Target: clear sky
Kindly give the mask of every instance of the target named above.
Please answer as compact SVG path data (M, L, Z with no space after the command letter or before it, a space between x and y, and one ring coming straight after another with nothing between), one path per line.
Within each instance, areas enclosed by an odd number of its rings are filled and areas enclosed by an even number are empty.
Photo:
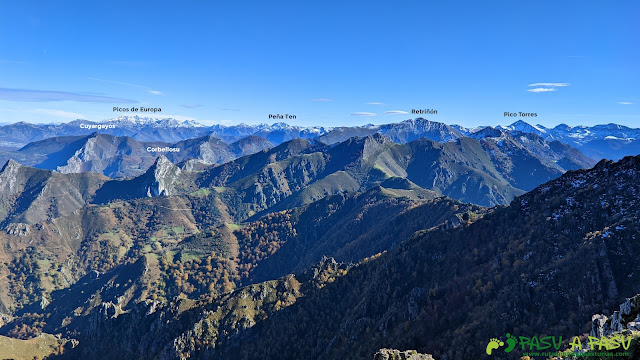
M204 123L273 123L268 114L296 114L290 124L330 126L389 123L411 118L410 109L436 109L439 114L424 116L432 120L467 126L509 124L521 117L504 118L504 111L538 113L537 118L523 120L548 126L564 123L575 126L614 122L640 128L640 1L331 1L0 1L0 122L61 122L79 118L101 120L121 115L112 111L113 107L161 107L163 116L192 118Z

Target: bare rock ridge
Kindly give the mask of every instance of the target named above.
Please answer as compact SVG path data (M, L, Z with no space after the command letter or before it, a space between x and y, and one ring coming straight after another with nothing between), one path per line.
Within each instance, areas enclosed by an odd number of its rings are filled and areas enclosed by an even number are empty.
M184 171L174 164L164 155L160 155L155 161L153 165L143 174L137 177L123 180L112 180L105 183L96 193L92 200L93 203L100 204L118 200L126 200L157 197L173 196L188 193L194 190L189 177L194 174L188 171Z

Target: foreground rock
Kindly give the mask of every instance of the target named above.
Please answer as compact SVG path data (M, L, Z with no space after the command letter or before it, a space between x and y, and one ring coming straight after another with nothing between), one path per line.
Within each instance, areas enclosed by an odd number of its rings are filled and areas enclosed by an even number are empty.
M421 354L414 350L408 350L402 351L395 349L380 349L374 356L374 360L435 360L432 356L428 354Z
M592 329L590 333L590 336L599 338L628 330L635 331L640 331L640 294L639 294L627 299L620 307L620 311L614 311L611 317L601 314L592 315Z

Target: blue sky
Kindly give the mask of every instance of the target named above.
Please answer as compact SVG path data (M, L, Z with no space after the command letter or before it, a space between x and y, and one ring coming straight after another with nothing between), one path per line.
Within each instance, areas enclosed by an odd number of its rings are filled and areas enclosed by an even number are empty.
M411 109L437 109L438 115L425 116L432 120L469 126L507 124L519 118L504 118L504 111L538 113L538 118L524 120L548 126L560 124L585 125L614 122L640 128L640 21L640 2L636 1L342 1L188 2L164 1L0 1L0 122L61 122L78 118L101 120L121 115L112 111L112 107L161 107L163 116L191 118L206 123L269 123L268 114L296 114L292 124L334 126L397 122L411 117Z

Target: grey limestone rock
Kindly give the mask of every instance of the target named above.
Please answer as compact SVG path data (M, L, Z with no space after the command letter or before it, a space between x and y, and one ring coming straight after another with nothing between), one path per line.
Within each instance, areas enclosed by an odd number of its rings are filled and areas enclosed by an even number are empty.
M616 332L620 332L626 330L640 330L640 294L639 294L625 300L627 301L620 305L620 311L615 311L611 317L606 316L601 314L597 314L592 317L592 329L590 333L590 336L598 337L611 335Z
M155 163L149 171L152 171L153 179L152 185L147 187L147 197L166 196L175 195L174 183L182 171L163 155L158 157Z
M425 354L421 354L414 350L408 350L402 351L395 349L380 349L374 356L374 360L434 360L433 355Z

